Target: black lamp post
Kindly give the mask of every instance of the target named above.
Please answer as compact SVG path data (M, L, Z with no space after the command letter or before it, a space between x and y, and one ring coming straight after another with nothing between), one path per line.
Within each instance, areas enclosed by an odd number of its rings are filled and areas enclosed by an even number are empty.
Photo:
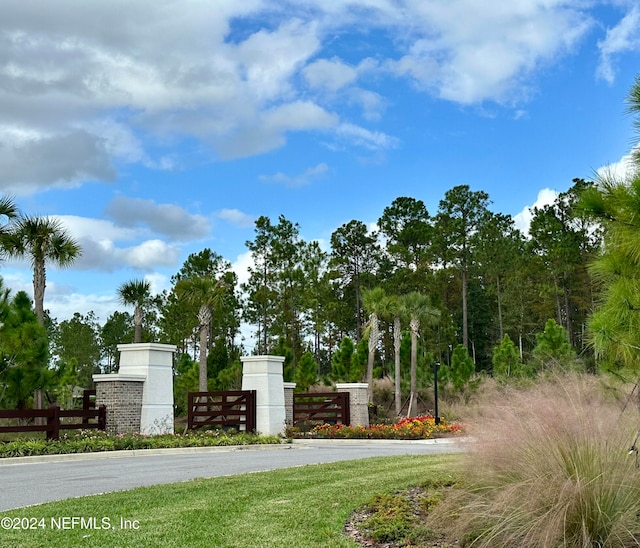
M433 366L434 382L434 387L435 409L435 425L440 425L440 420L438 408L438 374L439 362L434 362Z

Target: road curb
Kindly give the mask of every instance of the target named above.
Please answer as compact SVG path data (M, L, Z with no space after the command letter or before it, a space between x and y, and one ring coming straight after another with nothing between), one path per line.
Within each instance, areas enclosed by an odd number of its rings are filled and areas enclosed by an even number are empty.
M283 450L320 448L328 446L340 446L365 445L374 442L378 444L393 445L399 444L410 445L453 445L467 442L471 439L464 437L448 437L443 438L412 440L356 439L295 439L290 442L278 444L261 444L197 447L141 449L80 453L58 454L0 458L0 468L2 466L62 461L81 461L85 460L136 457L178 454L199 454L229 452L271 450L276 449Z
M243 451L251 451L279 449L292 449L295 445L287 443L281 444L259 444L243 445L175 448L140 449L96 452L59 454L0 458L0 466L26 464L42 462L69 461L78 461L96 459L120 458L174 454L184 454L213 453Z

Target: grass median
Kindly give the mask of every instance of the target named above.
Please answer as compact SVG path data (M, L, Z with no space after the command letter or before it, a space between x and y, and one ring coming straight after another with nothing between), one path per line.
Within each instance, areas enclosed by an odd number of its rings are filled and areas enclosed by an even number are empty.
M457 455L434 455L375 458L186 482L68 500L1 513L0 546L29 548L54 546L59 547L88 546L113 547L275 547L285 546L308 547L354 547L354 543L343 535L343 526L350 514L378 493L389 493L425 482L449 478L460 459ZM16 528L5 528L8 523Z

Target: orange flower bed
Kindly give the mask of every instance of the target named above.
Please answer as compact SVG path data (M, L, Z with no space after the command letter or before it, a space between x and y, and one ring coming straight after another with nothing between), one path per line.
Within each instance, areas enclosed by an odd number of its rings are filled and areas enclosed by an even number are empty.
M372 425L366 428L359 426L349 426L341 424L330 425L326 424L316 426L307 433L304 437L338 439L427 439L442 436L448 434L459 434L462 430L462 425L458 423L448 423L442 419L437 426L434 417L426 415L417 417L405 418L393 424L382 424Z

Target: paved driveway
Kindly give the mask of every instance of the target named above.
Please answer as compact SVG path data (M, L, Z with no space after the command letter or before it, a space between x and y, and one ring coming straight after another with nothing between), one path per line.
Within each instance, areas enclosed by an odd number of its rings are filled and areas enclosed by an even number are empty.
M271 470L275 469L372 457L413 454L418 455L457 452L462 450L460 440L448 439L405 441L379 440L302 440L276 446L258 446L127 451L106 453L0 459L0 511L52 501L157 484L165 484L188 480Z

